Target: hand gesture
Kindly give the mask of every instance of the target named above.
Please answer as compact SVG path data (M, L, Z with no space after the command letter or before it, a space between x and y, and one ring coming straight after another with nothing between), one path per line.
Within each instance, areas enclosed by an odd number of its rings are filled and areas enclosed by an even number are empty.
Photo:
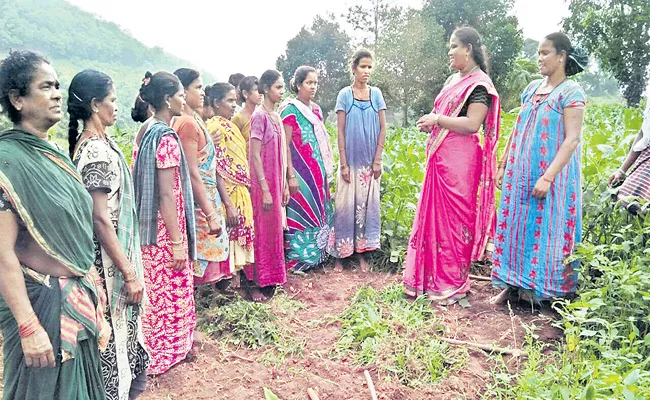
M376 162L375 160L372 165L372 170L373 176L375 180L379 178L381 176L382 172L382 167L380 162Z
M222 225L218 218L214 218L209 220L208 219L209 233L210 235L219 236L221 236L222 232Z
M236 227L239 223L239 218L237 210L236 210L232 204L228 204L225 208L226 208L226 223L228 227Z
M298 177L292 176L294 177L290 177L288 181L288 188L291 195L292 195L298 192L299 188L299 184L297 178Z

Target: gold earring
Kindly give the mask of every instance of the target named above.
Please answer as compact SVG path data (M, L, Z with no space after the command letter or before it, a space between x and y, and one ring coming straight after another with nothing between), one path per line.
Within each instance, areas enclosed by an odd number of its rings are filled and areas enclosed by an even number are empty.
M170 102L169 101L166 102L169 110L170 109L172 108Z
M100 111L97 109L92 110L95 112L93 113L97 113Z
M469 55L467 53L466 55L466 61L470 60L469 59Z

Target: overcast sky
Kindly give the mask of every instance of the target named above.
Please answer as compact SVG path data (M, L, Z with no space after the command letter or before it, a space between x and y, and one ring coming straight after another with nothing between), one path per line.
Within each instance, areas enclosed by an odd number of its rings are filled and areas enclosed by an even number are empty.
M160 46L168 52L178 56L215 75L217 79L224 80L233 72L241 72L247 75L259 75L263 70L274 67L277 57L285 52L287 41L294 37L304 25L309 26L316 15L332 12L339 17L352 5L367 2L363 0L240 0L236 1L220 0L189 0L175 1L172 6L164 6L161 0L116 0L108 1L86 0L68 0L69 2L106 20L116 23L137 39L149 46ZM557 30L562 17L567 15L567 0L516 0L515 12L525 36L538 40L547 34ZM394 3L417 8L421 6L422 0L393 0ZM213 50L229 40L233 51L229 53Z

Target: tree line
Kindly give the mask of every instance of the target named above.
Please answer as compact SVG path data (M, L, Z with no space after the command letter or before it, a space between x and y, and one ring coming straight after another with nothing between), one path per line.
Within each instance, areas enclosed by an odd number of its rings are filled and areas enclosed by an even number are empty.
M481 34L490 56L491 76L501 96L504 109L508 110L518 106L520 93L531 80L539 78L536 59L538 41L524 38L513 12L514 0L426 0L420 10L401 6L390 0L370 0L350 7L344 16L331 15L317 16L310 27L303 27L294 38L288 41L285 53L277 59L276 66L288 80L298 66L306 64L316 67L320 73L320 88L316 99L327 114L334 109L337 92L351 82L347 59L356 46L365 46L374 51L376 58L376 70L373 76L373 84L381 88L395 115L395 121L407 126L420 115L430 111L434 98L451 72L448 67L447 46L449 37L456 27L466 25L474 26ZM596 66L578 77L589 95L616 95L620 92L629 106L638 105L647 82L650 59L650 2L643 0L572 0L569 7L571 15L563 21L563 29L591 54ZM352 36L343 29L343 25L352 26Z

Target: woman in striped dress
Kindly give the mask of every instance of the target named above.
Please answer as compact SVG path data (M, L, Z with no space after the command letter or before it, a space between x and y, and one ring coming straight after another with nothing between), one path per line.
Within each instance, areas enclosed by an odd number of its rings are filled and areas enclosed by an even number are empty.
M636 214L639 210L639 206L635 199L650 200L650 100L645 109L643 124L627 157L622 165L609 179L609 184L614 185L622 183L618 193L618 198L627 208L631 212ZM626 175L629 170L629 176Z
M523 92L521 110L496 176L496 184L502 189L497 217L492 277L493 285L504 290L501 294L492 299L493 303L504 301L512 290L516 290L527 299L537 301L565 296L575 292L577 276L576 263L564 263L581 239L581 155L580 140L585 102L584 90L575 82L566 78L583 70L588 58L572 47L568 37L562 33L552 33L538 46L540 72L545 79L533 81Z

